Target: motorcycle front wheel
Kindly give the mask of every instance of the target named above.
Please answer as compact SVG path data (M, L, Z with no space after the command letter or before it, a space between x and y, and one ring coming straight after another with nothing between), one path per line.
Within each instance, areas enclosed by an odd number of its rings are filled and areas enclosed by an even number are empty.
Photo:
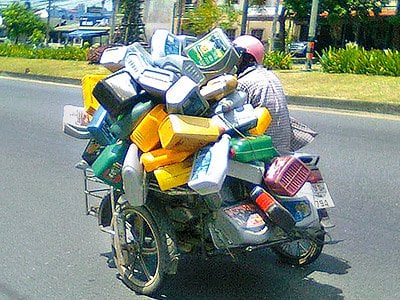
M168 260L169 256L166 236L149 211L146 207L129 207L117 207L117 215L114 220L114 235L113 242L114 260L122 281L131 289L140 294L151 295L155 293L161 288L163 280L168 272Z
M322 229L314 234L309 236L305 235L291 241L275 245L272 248L273 252L278 255L281 261L295 266L302 266L307 265L315 261L320 255L323 249L325 233Z

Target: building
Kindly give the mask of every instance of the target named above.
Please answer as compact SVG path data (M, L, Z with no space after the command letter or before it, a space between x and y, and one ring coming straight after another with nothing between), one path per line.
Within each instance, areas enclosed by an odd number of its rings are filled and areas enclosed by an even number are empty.
M173 33L178 34L183 33L182 27L181 25L184 20L184 12L195 8L198 2L197 0L161 0L155 1L149 0L145 0L144 22L146 25L146 33L148 37L151 36L155 29L161 28L170 30ZM250 7L248 11L248 16L247 20L246 33L254 35L267 44L271 41L275 15L281 12L282 6L274 0L267 0L266 5L261 7ZM238 22L232 24L232 28L228 29L227 32L228 36L232 39L240 35L241 29L241 24L239 19ZM236 10L241 11L245 0L232 0L231 3ZM217 0L216 4L222 4L223 0Z

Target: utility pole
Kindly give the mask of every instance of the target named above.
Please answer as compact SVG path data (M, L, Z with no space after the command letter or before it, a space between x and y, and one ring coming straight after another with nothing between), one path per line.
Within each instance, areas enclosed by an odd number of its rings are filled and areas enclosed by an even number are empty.
M112 0L112 14L110 22L109 42L109 44L113 44L114 42L115 31L116 25L116 17L119 10L119 0Z
M306 58L306 65L305 67L307 71L311 70L312 66L312 61L314 53L314 49L316 33L317 22L318 10L319 1L317 0L312 0L312 4L310 20L309 27L308 38L308 42Z
M271 32L272 31L270 47L269 46L270 51L274 51L275 49L275 43L276 31L277 23L279 15L279 8L280 0L276 0L275 7L274 16L272 26Z
M241 30L240 34L242 35L246 34L247 23L248 7L249 5L248 0L244 0L243 3L243 13L241 23Z
M50 36L50 23L51 7L51 0L48 0L48 10L47 8L48 12L47 21L46 34L45 45L47 46L49 42Z

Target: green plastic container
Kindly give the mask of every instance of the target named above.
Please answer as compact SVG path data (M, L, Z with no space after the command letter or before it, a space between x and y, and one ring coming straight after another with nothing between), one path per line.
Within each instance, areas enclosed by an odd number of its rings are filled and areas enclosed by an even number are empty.
M127 142L122 141L118 141L118 142L107 146L99 156L94 162L92 166L92 169L95 175L106 183L118 189L122 190L122 177L121 172L123 163L128 147Z
M261 135L257 136L248 136L244 138L232 138L230 141L230 155L231 159L241 162L261 161L268 162L274 158L280 155L277 150L273 146L271 137L267 135Z
M117 138L122 139L127 137L131 134L134 129L145 116L154 106L153 102L150 99L149 101L137 103L133 108L130 113L120 116L117 121L110 126L110 132L114 134Z

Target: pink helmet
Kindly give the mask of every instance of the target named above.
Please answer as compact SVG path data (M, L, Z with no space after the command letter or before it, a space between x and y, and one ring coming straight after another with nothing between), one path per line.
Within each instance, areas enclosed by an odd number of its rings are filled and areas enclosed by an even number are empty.
M247 53L252 55L255 59L258 64L262 63L264 57L265 51L264 47L260 40L255 37L251 35L244 35L237 37L233 42L234 46L239 48L243 48L246 52Z

